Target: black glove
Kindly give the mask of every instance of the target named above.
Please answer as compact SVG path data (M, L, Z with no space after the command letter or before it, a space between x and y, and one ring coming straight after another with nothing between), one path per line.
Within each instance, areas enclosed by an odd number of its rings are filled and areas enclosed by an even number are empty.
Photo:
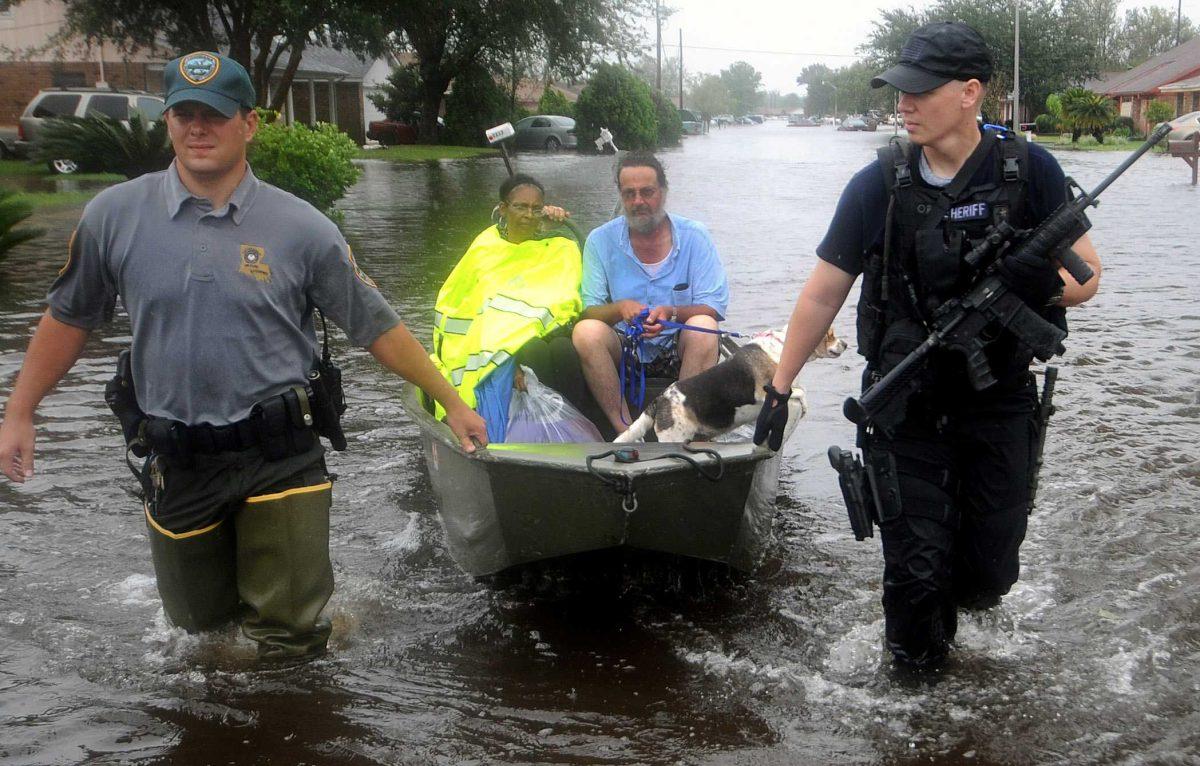
M1039 309L1046 306L1055 294L1060 294L1064 283L1059 274L1057 263L1052 259L1029 253L1017 253L1004 256L999 262L997 270L1001 281L1031 307Z
M762 445L765 440L772 451L778 451L782 445L784 431L788 418L788 409L787 404L792 392L782 393L775 390L769 382L763 387L766 394L765 401L757 419L753 442L757 445Z

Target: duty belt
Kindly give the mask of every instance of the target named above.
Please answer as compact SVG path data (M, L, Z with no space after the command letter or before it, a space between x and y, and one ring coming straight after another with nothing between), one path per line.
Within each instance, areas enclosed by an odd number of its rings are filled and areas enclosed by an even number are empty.
M258 447L269 461L306 451L317 441L311 404L313 395L310 387L298 385L254 405L248 418L230 424L216 425L205 423L192 425L166 418L147 416L138 428L137 441L142 448L155 453L186 460L193 455L232 452Z
M148 417L142 432L142 440L151 451L162 454L171 454L179 452L188 452L194 454L211 454L242 450L257 446L256 430L250 418L226 425L213 425L206 423L190 425L164 418Z

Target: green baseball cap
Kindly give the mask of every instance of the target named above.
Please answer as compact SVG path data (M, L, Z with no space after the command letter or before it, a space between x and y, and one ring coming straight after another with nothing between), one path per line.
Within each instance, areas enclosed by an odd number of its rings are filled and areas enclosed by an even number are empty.
M216 53L204 51L196 51L173 60L164 66L165 108L169 108L180 103L192 101L201 103L211 107L227 117L233 117L240 107L253 108L256 101L255 91L246 69L236 61Z

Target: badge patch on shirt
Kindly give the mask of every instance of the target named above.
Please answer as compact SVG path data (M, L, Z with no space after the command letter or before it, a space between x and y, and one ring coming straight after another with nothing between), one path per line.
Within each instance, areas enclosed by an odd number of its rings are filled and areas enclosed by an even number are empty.
M241 244L240 249L240 261L239 272L255 279L260 282L269 283L271 276L271 270L269 265L265 263L265 249L259 246L247 244Z
M979 201L950 208L949 215L950 220L957 222L986 220L990 218L991 212L989 204L984 201Z
M200 85L209 81L218 73L220 66L219 60L209 52L195 52L184 57L180 60L179 67L181 75L190 83L194 85Z
M365 284L373 288L378 289L377 285L358 265L353 255L352 250L348 244L347 249L348 258L357 278Z

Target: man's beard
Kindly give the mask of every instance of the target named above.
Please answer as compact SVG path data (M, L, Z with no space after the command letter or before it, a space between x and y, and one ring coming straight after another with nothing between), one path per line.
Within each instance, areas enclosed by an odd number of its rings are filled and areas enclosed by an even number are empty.
M632 214L626 213L625 216L629 229L635 233L643 235L649 234L655 231L660 224L664 221L667 215L665 209L660 209L654 213L639 213Z

